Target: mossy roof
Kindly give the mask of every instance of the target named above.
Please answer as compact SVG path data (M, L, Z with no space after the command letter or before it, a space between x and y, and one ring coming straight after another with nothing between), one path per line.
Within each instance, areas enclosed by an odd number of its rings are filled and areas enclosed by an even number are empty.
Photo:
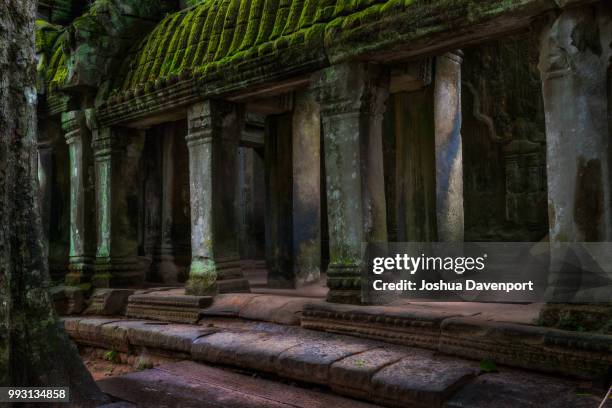
M376 19L389 12L403 10L411 5L415 0L204 0L199 4L168 15L127 56L114 85L117 92L138 88L156 80L188 73L204 75L212 71L218 71L228 64L232 65L259 57L272 57L276 54L285 54L282 59L287 60L287 52L291 53L291 61L298 65L302 60L325 58L325 33L327 28L367 22ZM62 52L56 46L45 76L47 81L55 86L60 84L65 74L62 67Z

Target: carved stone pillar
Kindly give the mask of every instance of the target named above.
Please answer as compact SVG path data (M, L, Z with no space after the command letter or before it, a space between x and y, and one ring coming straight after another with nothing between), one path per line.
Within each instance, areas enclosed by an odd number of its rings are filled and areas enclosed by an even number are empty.
M612 241L612 213L610 205L610 191L611 187L609 147L610 139L608 120L607 72L610 55L610 44L600 34L603 30L603 7L590 6L566 10L543 30L541 41L541 56L539 66L541 73L546 122L550 242Z
M136 130L106 127L94 130L93 148L95 157L97 242L95 273L92 280L94 285L98 287L137 285L144 280L144 266L138 259L138 199L137 176L138 164L144 141L144 132Z
M435 150L436 182L436 201L437 237L440 242L462 242L464 237L463 180L463 166L461 132L461 71L462 53L448 53L436 58L434 96Z
M549 231L553 260L551 267L550 293L555 295L554 299L564 299L580 287L582 280L589 279L576 272L580 267L567 272L557 260L562 259L560 242L583 242L612 241L612 220L610 144L608 85L608 70L611 53L612 14L609 5L599 4L566 9L545 27L542 33L539 68L541 72L546 124Z
M248 281L244 278L240 264L238 241L237 199L236 195L237 173L237 151L243 120L243 107L221 101L208 100L189 107L188 113L188 134L186 138L189 150L192 258L186 290L188 294L202 295L232 292L250 292Z
M374 242L383 242L387 241L386 208L384 190L382 142L382 120L388 93L388 75L378 66L362 63L347 63L327 68L314 75L313 82L320 105L323 128L327 199L327 213L329 228L330 263L328 270L329 302L359 303L361 299L361 270L363 265L362 243L367 241Z
M320 116L319 107L311 93L303 92L296 94L292 122L292 140L293 208L293 264L295 283L298 287L318 280L320 276L321 258L321 187Z
M70 212L70 232L69 271L65 279L67 285L78 285L90 283L93 270L96 247L95 214L96 214L95 193L94 158L93 154L91 133L86 121L86 111L71 111L62 114L62 127L65 132L65 138L69 148Z
M52 201L52 186L54 182L53 171L54 166L53 143L48 138L44 138L46 132L39 126L39 141L37 145L38 157L38 185L39 189L38 193L41 218L43 229L43 237L45 257L49 257L50 222Z

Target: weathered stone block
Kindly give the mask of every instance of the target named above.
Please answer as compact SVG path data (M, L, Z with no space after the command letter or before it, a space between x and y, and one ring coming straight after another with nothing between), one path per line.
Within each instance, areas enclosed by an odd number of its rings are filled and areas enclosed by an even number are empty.
M372 394L372 399L386 406L402 408L407 406L428 408L441 407L445 400L478 373L477 365L454 359L416 353L412 353L399 361L386 367L374 374L371 380Z
M70 337L78 343L106 349L110 349L118 351L127 352L129 347L125 330L117 330L113 327L109 329L104 326L120 320L109 318L82 318L76 322L72 321L68 323L67 328Z
M317 341L312 341L292 347L281 354L276 361L276 372L284 376L298 380L321 384L329 384L329 370L331 365L335 362L343 358L375 348L376 345L368 342L352 341L348 341L340 336L332 338L322 338Z
M305 303L312 302L312 299L294 299L290 297L272 296L260 296L253 299L240 310L239 317L247 319L258 320L290 325L300 325L300 320L301 312Z
M269 336L268 334L261 332L219 332L198 339L193 342L191 352L194 359L213 363L232 364L242 366L241 362L237 355L238 350L245 345Z
M140 318L166 321L182 323L197 323L200 317L201 310L212 303L212 297L206 296L198 296L167 294L160 293L156 294L141 294L129 296L126 316L134 318Z
M134 292L133 290L125 289L96 289L94 292L90 300L90 304L83 314L108 315L121 315L125 314L128 299Z
M160 350L165 350L190 354L193 341L199 338L210 334L217 330L204 328L197 326L148 322L140 322L127 328L127 334L130 345L149 347Z
M220 294L215 296L212 305L202 311L202 315L213 316L226 316L237 317L242 309L247 305L255 298L262 295L252 294Z
M409 346L415 346L437 350L441 323L447 318L459 315L454 313L445 311L435 312L396 307L376 306L364 306L358 307L325 303L310 303L304 307L301 323L302 327L310 329L354 335Z
M561 380L555 378L542 376L535 374L510 370L504 372L489 374L484 374L462 388L445 404L445 408L460 408L464 407L477 408L487 408L493 405L498 408L535 408L540 407L563 408L567 407L582 408L597 407L602 400L592 395L579 394L571 383L565 383Z
M332 364L329 371L330 379L330 385L333 390L339 393L367 399L371 393L371 377L379 370L388 365L398 361L405 356L405 351L388 347L369 350L343 359ZM411 350L411 352L419 353L428 353L430 352L419 350Z
M66 315L77 314L83 311L86 306L84 292L81 288L70 286L57 286L50 289L51 296L55 307L56 312L60 315Z
M612 364L612 337L602 334L571 332L547 328L479 320L474 318L449 318L442 322L439 348L441 352L479 360L487 358L501 364L553 373L561 373L576 377L590 378L606 373Z

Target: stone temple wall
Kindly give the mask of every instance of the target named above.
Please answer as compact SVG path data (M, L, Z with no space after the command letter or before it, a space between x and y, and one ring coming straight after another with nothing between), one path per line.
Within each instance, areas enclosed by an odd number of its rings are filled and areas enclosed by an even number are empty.
M545 124L538 61L538 37L535 32L491 42L465 50L462 77L464 186L465 230L465 241L537 241L545 237L548 225L547 212Z

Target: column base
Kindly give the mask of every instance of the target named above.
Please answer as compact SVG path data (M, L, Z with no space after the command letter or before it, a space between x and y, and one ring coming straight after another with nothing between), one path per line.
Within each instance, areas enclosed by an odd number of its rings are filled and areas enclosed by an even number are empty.
M217 294L228 293L250 293L250 286L248 280L244 277L239 260L225 261L200 260L193 261L191 265L189 278L186 284L186 294L201 296L213 296Z
M326 301L334 303L357 304L362 304L361 287L361 268L357 265L330 265L328 269L328 274L327 283L329 290Z
M78 286L88 291L91 287L92 277L94 273L94 258L90 257L73 257L69 259L68 271L64 279L67 286Z
M144 281L144 274L145 268L141 262L134 258L97 258L95 265L95 272L92 278L92 286L99 288L122 287L132 287L142 285Z

